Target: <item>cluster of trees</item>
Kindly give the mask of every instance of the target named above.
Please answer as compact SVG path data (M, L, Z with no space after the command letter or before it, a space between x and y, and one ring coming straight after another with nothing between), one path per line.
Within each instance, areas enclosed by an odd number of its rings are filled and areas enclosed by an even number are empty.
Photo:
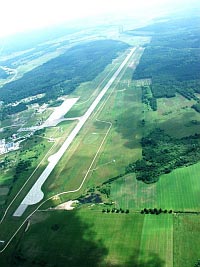
M120 178L123 177L123 174L120 174L116 176L108 179L108 180L102 183L102 185L110 184Z
M150 96L149 94L146 86L142 86L141 89L142 87L142 103L143 103L150 106L154 112L155 111L157 110L157 101L155 97L152 97L152 93Z
M197 15L197 17L179 18L168 18L170 19L163 22L156 22L150 25L131 31L126 32L131 35L147 35L153 36L155 45L160 46L176 48L200 48L200 36L199 32L200 28L200 19Z
M17 113L28 109L27 104L23 103L19 103L18 105L14 106L10 105L4 106L3 107L0 111L0 120L6 119L9 115L15 114Z
M196 111L200 113L200 102L197 103L193 105L192 104L192 108L196 110Z
M16 181L19 177L22 172L27 171L29 170L27 169L29 169L31 165L31 161L29 160L20 160L16 167L14 177L13 182L17 182Z
M195 93L200 93L200 81L199 77L200 61L200 29L199 24L194 25L200 19L196 18L190 19L178 19L160 23L156 23L150 26L145 27L139 30L150 32L153 36L151 43L145 50L140 62L133 75L133 79L139 79L152 78L152 93L155 98L166 97L174 97L177 92L189 99L193 99L197 100Z
M150 98L149 103L153 111L156 111L157 109L157 101L155 97L151 97L153 98Z
M200 267L200 259L198 259L194 266L195 267Z
M107 198L109 198L110 194L110 186L108 185L103 184L98 190L99 190L99 192L105 195L106 195Z
M97 40L99 41L94 41L84 44L75 46L71 48L65 53L55 58L25 74L22 78L6 84L0 89L0 99L6 104L14 102L30 96L45 93L44 97L46 102L56 98L64 94L68 94L74 90L80 83L93 80L99 73L103 71L106 66L117 56L118 52L122 51L128 48L128 45L120 41L108 40Z
M152 183L158 181L160 175L169 173L173 170L180 167L184 166L188 166L198 162L200 159L200 134L195 134L194 136L184 137L180 139L177 139L166 134L162 129L156 129L145 137L141 138L142 152L142 159L130 164L126 168L126 173L135 172L136 174L136 178L145 182L146 183Z
M171 214L172 212L172 210L165 210L167 209L163 210L161 208L159 209L155 208L151 209L150 207L150 209L144 208L145 209L141 210L141 214L153 214L158 215L162 213L167 214L167 213Z
M108 209L104 209L103 208L102 213L122 213L129 214L129 209L123 210L121 207L120 209L114 208L111 209L107 208Z

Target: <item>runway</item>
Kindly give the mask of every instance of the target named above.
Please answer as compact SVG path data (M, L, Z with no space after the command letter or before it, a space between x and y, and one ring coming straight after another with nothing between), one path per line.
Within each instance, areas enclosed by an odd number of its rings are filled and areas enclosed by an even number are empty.
M107 91L119 75L133 54L136 48L135 47L130 50L130 52L108 82L96 98L83 116L79 118L79 120L77 124L58 151L58 152L49 157L49 163L43 172L30 190L25 197L17 209L14 213L13 216L19 217L23 215L24 212L29 205L33 205L39 202L43 199L44 195L44 194L41 189L42 186L49 176L61 158L75 138L83 126L97 106Z

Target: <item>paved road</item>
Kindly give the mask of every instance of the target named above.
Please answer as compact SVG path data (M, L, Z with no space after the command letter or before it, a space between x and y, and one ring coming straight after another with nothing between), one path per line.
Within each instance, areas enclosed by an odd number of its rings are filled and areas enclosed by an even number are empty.
M56 153L49 158L49 163L46 168L40 176L36 182L23 200L20 205L14 213L13 216L20 217L24 212L29 205L31 205L35 204L39 202L43 199L44 195L44 194L41 189L42 186L57 164L70 145L81 129L96 107L107 91L113 83L127 63L134 52L136 48L132 48L130 52L117 70L102 90L99 94L86 112L80 119L78 123L67 138L57 153Z

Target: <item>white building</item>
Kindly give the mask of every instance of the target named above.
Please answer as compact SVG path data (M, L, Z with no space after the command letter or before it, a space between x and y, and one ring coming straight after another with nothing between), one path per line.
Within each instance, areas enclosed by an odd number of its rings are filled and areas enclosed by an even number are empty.
M0 140L0 154L4 154L9 152L15 150L19 149L19 144L17 141L16 143L12 142L6 143L5 139L1 139L3 140Z

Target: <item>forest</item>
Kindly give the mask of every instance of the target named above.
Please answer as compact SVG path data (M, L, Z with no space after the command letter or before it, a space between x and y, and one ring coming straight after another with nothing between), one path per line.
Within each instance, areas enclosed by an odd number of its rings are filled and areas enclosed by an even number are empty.
M141 142L142 148L142 159L138 160L134 163L128 165L126 169L126 173L132 172L136 172L136 178L146 183L152 183L158 181L160 175L164 174L169 173L173 170L180 167L187 166L197 163L200 159L200 134L195 134L192 136L185 137L180 139L172 137L167 134L162 130L158 128L153 131L147 136L142 138Z
M196 18L180 19L175 19L170 22L161 22L139 29L140 31L149 32L152 36L152 41L146 48L139 65L133 75L133 79L137 79L152 78L152 93L155 98L166 97L174 97L177 92L189 99L195 99L198 103L198 99L195 94L200 92L200 78L199 74L200 70L200 20L197 16ZM137 30L132 32L128 34L137 34Z
M103 71L106 66L117 56L119 52L128 48L129 46L125 43L119 41L109 40L98 40L75 46L69 49L63 54L55 58L25 74L22 78L19 79L4 85L0 91L0 99L6 104L18 101L24 98L42 93L46 93L43 100L47 102L62 95L71 93L80 83L93 80L99 73Z

